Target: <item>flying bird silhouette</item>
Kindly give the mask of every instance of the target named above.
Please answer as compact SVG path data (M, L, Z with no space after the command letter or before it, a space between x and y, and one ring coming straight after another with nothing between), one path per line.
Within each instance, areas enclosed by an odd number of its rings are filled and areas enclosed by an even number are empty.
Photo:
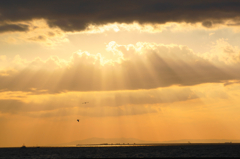
M79 122L79 119L76 120Z
M81 104L86 104L90 102L84 102Z

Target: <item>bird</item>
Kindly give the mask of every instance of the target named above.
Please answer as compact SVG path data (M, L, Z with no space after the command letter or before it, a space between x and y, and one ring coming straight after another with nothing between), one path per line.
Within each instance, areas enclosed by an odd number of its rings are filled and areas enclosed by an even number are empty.
M76 120L79 122L79 119Z
M81 104L86 104L90 102L84 102Z

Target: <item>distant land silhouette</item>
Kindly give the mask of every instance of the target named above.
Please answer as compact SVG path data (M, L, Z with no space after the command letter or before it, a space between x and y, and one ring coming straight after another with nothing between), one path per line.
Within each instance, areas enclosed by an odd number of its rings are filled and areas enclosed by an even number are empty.
M112 143L114 144L119 143L124 144L122 143L126 144L143 143L157 143L159 142L150 141L146 141L133 138L90 138L82 140L81 140L69 142L68 143L64 143L51 145L52 146L67 146L81 144L101 144L105 143L112 144Z
M240 140L223 139L222 139L184 139L180 140L174 140L164 141L160 143L190 143L188 142L193 143L230 143L228 142L236 143L240 143Z
M104 144L102 143L114 144L118 143L123 144L135 144L147 144L168 143L231 143L240 143L240 140L222 139L207 139L203 140L197 139L186 139L178 140L160 141L149 141L141 140L134 138L89 138L87 139L74 141L66 143L56 144L52 144L48 146L75 146L78 144Z

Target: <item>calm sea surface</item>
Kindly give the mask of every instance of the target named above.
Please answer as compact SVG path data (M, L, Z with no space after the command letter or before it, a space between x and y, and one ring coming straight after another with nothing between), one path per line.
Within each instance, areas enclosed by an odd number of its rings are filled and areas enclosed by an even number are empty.
M56 159L54 158L145 158L168 157L240 157L240 144L231 143L229 144L168 144L136 145L82 145L78 147L38 147L16 148L0 148L0 159L8 159L29 158L33 159L50 158Z

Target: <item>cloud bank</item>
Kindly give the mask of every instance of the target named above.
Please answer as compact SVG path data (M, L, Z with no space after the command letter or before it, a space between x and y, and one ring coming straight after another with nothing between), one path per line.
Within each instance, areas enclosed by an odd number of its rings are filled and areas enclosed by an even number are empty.
M0 27L1 32L6 31L26 31L27 27L7 25L7 23L12 22L31 21L35 19L45 19L50 27L58 27L65 31L79 31L84 30L91 24L101 25L105 24L118 22L119 23L130 23L137 22L141 24L163 24L169 22L178 22L195 23L200 22L205 28L210 28L216 24L225 24L225 20L232 21L231 25L239 24L240 18L240 1L232 0L227 1L223 0L207 0L209 1L191 0L180 1L174 0L163 0L159 1L153 0L146 1L142 0L123 0L119 1L105 0L87 0L77 1L69 0L55 1L37 0L33 2L28 0L19 1L9 0L0 2L0 23L5 24Z
M11 71L2 70L0 77L0 90L5 91L22 91L36 93L56 93L72 91L103 91L126 90L151 89L162 87L166 87L174 85L185 86L195 85L205 83L218 83L229 80L239 80L240 76L235 72L239 70L239 63L233 63L229 65L225 63L221 63L221 65L215 65L212 61L205 58L206 56L195 54L192 50L185 46L177 45L165 45L153 43L142 43L140 42L135 45L119 45L114 42L110 42L107 46L107 50L118 57L116 61L110 60L106 60L99 54L93 55L87 52L79 51L73 53L69 61L62 60L57 57L52 57L45 61L38 58L32 61L26 61L18 56L13 61L15 69Z

